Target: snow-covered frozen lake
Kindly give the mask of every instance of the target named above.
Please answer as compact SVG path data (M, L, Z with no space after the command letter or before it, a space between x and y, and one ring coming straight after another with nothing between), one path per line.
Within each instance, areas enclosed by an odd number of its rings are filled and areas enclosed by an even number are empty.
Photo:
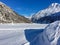
M49 24L31 24L25 23L27 24L20 23L22 24L0 24L0 45L24 45L26 43L32 40L36 35L42 31L42 29L43 29ZM26 44L26 45L27 45L28 44Z
M26 29L43 29L49 24L38 24L32 23L30 24L26 23L23 23L19 24L0 24L0 30L4 30L2 29L6 30L4 29L8 30L12 29L10 30L14 30L19 29L17 30Z

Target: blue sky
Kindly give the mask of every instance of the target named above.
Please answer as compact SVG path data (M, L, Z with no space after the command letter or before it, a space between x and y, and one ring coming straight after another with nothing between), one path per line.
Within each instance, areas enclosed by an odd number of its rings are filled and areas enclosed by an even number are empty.
M0 1L4 3L10 7L19 14L23 15L24 16L29 16L39 11L40 10L47 8L51 3L56 3L54 2L60 3L60 1L58 0L0 0Z

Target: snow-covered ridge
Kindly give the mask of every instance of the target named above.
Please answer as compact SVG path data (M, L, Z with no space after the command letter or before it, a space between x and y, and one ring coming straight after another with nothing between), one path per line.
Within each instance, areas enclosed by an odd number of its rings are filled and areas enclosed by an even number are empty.
M41 17L48 16L55 13L60 12L60 4L58 3L52 3L49 7L40 11L31 17L37 20L41 18Z
M51 45L58 45L59 44L58 40L60 40L59 37L60 39L60 21L57 21L53 23L48 26L47 25L46 31L45 31L49 41Z
M55 21L57 22L52 23L47 26L43 32L38 35L32 40L31 45L60 45L60 21Z

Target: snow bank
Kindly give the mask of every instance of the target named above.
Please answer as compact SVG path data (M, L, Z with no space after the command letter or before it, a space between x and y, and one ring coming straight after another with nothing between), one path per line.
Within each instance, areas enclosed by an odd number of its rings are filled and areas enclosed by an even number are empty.
M35 32L38 32L38 30L37 29L44 29L47 25L46 24L0 24L0 45L24 45L24 44L26 45L30 43L27 39L27 37L25 37L30 35L30 38L33 39L34 36L36 36L38 33ZM29 30L28 32L30 33L29 34L25 30ZM36 29L37 31L34 31L32 30L33 29L35 30ZM32 30L31 32L30 30ZM26 42L27 44L25 44ZM33 38L32 35L33 35ZM32 34L31 33L32 33ZM36 34L35 33L36 33ZM28 35L27 35L28 34ZM31 37L32 37L32 38ZM27 42L28 42L28 43Z
M60 21L56 21L56 22L49 24L42 33L39 34L31 41L30 45L59 45L60 43Z

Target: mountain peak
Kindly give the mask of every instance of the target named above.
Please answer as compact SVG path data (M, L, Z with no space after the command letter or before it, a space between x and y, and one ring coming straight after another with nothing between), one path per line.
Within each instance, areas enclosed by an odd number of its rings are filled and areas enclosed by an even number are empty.
M40 22L38 23L43 22L45 23L47 21L42 20L41 22L41 18L48 16L50 16L56 14L60 14L60 4L58 3L52 3L48 8L41 10L34 15L32 17L32 21L35 22ZM46 17L45 20L47 19Z
M1 24L6 23L30 23L31 21L23 16L22 16L18 14L5 4L2 2L0 2L0 23L3 23Z
M55 7L53 8L57 7L60 7L60 4L58 3L53 3L48 7Z
M52 3L52 6L55 6L59 4L60 3Z

